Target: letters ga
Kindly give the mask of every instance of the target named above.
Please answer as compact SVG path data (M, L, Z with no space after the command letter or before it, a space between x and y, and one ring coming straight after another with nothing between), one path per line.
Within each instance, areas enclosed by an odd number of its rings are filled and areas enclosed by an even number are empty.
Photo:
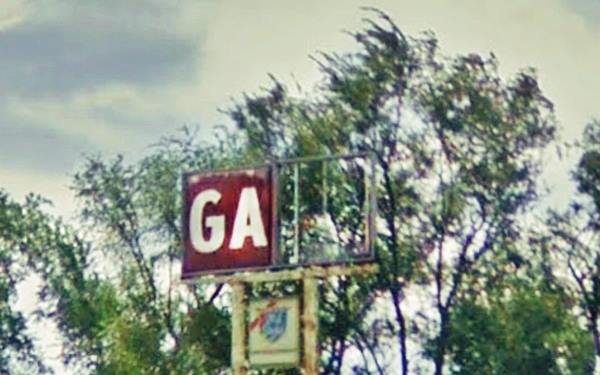
M216 215L208 216L204 222L204 209L207 204L218 204L221 199L221 193L215 189L208 189L199 193L194 199L190 210L189 229L191 243L195 251L205 254L216 252L223 246L226 231L225 224L225 215ZM265 227L262 218L256 187L246 187L241 191L235 216L232 233L228 248L232 250L240 250L243 246L245 239L250 236L254 247L263 247L268 245ZM205 239L203 222L210 231L210 235Z

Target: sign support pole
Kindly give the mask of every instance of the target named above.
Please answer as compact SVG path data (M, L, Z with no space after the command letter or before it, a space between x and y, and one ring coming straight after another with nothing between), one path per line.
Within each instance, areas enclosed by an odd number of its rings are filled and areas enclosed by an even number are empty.
M231 358L234 375L247 375L247 370L246 365L247 361L246 354L246 341L247 343L245 318L246 312L245 289L244 283L240 282L235 282L231 284L232 290L232 333Z
M305 277L303 280L303 311L302 320L304 328L303 345L304 351L303 362L303 375L317 375L319 372L318 326L319 295L318 292L318 279L315 277Z

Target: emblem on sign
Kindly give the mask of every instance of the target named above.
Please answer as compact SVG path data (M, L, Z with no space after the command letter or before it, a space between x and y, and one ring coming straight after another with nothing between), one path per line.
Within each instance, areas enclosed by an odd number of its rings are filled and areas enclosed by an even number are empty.
M250 330L259 329L261 334L271 343L275 343L285 332L287 327L288 309L285 307L276 308L276 302L270 302L267 306L253 322L249 325Z
M288 311L284 308L280 308L267 313L266 321L261 330L261 332L267 339L269 341L274 343L283 335L287 327L287 319Z

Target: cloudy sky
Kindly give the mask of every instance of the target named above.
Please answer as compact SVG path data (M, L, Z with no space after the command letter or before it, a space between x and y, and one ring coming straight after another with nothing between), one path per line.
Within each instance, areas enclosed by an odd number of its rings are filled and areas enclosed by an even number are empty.
M68 190L69 177L85 153L124 154L132 159L144 154L149 144L185 125L199 126L208 138L211 126L226 121L217 111L243 92L252 92L268 82L268 72L286 81L296 80L308 89L319 78L317 69L308 56L318 51L348 51L355 43L341 31L358 29L365 14L360 6L375 6L389 13L404 31L411 34L431 29L437 34L445 53L494 52L500 61L502 73L509 76L523 67L533 66L538 69L542 88L555 103L563 140L573 140L592 117L600 117L600 0L454 0L338 1L246 0L232 1L196 0L146 1L94 0L0 0L0 185L18 198L30 191L41 193L55 201L57 213L68 214L74 206ZM561 164L547 168L551 183L568 192L566 167Z
M131 157L143 154L151 143L185 125L200 126L208 136L210 127L224 120L217 111L245 91L254 91L268 82L267 74L272 73L285 80L296 79L308 88L319 76L309 56L317 51L344 51L353 48L353 41L341 30L357 30L365 14L359 6L374 5L388 12L405 31L412 34L425 30L435 30L446 53L494 52L500 60L503 73L509 75L526 65L538 68L543 88L556 103L564 140L573 139L591 117L600 115L600 0L516 0L498 1L478 0L374 1L216 1L206 0L150 1L2 0L0 9L0 185L19 198L28 191L40 192L54 200L60 213L69 212L73 206L68 190L69 177L84 153L126 154Z

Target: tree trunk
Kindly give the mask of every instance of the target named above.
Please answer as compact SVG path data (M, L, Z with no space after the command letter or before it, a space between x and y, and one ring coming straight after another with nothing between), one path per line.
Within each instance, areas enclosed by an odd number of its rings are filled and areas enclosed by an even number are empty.
M341 373L346 347L346 341L343 337L340 341L340 347L337 354L337 358L335 372L336 375L340 375Z
M598 311L592 311L590 315L590 329L592 336L593 334L593 339L595 347L595 354L594 361L591 366L594 372L599 365L600 357L600 333L598 330Z
M442 375L445 362L445 356L447 349L447 343L449 332L449 313L445 308L441 308L440 315L440 331L439 336L437 342L437 346L434 359L435 370L434 375Z
M391 292L395 311L396 315L396 319L399 326L399 335L398 337L399 341L401 358L402 370L401 375L408 375L408 363L406 343L407 332L406 331L406 321L400 306L400 297L398 288L393 288Z

